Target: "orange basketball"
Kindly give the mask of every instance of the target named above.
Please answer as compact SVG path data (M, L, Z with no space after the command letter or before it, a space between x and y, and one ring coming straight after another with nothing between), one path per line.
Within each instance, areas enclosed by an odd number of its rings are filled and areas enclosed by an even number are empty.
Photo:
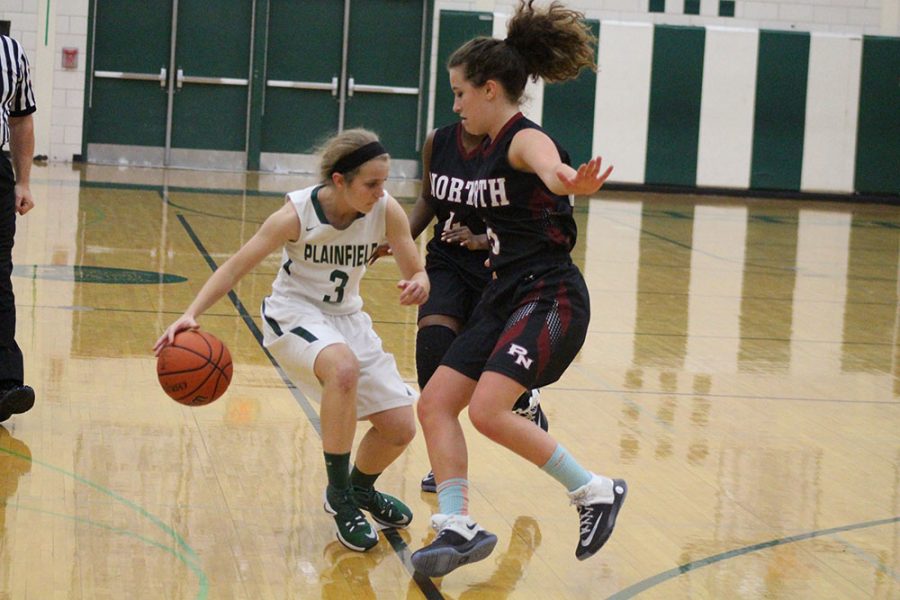
M159 382L166 394L179 403L190 406L200 406L208 404L220 397L228 389L233 371L232 360L228 349L218 338L207 332L192 330L188 330L177 333L173 343L166 346L160 351L157 362L157 373Z

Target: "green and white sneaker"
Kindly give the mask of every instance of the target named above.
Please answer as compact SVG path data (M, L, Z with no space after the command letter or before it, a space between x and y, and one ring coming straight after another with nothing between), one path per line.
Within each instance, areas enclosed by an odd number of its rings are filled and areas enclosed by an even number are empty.
M386 527L397 528L405 528L410 524L413 516L412 511L400 500L392 496L380 492L372 488L363 488L352 485L350 495L358 508L367 511L375 521Z
M349 489L343 490L338 490L328 487L325 492L324 505L324 510L334 516L336 527L337 538L343 545L352 550L360 552L364 552L374 547L378 541L378 535L369 522L360 511L352 497Z

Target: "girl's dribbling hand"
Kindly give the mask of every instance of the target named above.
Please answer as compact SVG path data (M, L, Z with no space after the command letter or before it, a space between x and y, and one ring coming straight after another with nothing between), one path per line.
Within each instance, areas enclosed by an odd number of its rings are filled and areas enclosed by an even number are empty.
M188 315L183 315L177 320L171 324L153 346L154 355L158 356L163 347L172 343L176 334L181 331L188 330L196 330L200 327L195 318Z

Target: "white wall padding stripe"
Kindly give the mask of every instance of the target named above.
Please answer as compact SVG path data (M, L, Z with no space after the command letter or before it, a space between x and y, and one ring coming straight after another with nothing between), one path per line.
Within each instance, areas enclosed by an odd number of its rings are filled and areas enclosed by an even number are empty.
M758 30L706 27L703 76L696 182L697 186L721 187L747 189L750 183L757 61L759 40Z
M644 182L647 142L651 69L654 30L652 24L603 21L601 26L593 143L593 156L601 155L606 163L615 167L609 181L640 184Z
M806 106L805 128L801 183L801 190L807 192L823 191L852 192L854 188L856 137L861 69L862 40L860 36L843 36L815 33L811 35Z

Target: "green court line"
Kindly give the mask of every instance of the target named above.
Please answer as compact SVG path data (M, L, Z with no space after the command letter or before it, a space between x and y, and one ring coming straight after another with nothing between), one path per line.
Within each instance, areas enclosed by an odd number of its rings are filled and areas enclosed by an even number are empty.
M58 184L74 184L78 187L82 187L102 189L123 189L162 192L197 193L216 195L245 195L257 197L283 197L285 192L272 192L246 189L208 188L183 186L170 186L151 184L138 184L115 182L107 182L82 180L69 182L61 180L44 180L48 183ZM32 179L32 184L37 180Z
M207 598L209 583L205 574L197 563L174 548L161 543L126 529L113 526L85 518L27 506L17 503L11 503L3 502L0 506L16 508L18 510L24 510L68 520L109 531L115 534L134 538L169 553L181 561L192 571L196 574L200 582L200 589L197 596L198 600Z
M50 0L47 0L45 10L45 27L44 44L45 48L48 44L49 38L49 26L50 4L51 4Z
M48 463L44 462L6 448L0 447L0 452L4 453L43 467L69 477L77 482L84 484L108 496L130 508L148 520L173 539L177 546L181 547L191 560L184 563L198 574L199 580L198 600L202 600L207 597L209 584L208 579L200 567L199 557L196 553L175 530L167 525L160 519L142 507L118 494L77 474Z
M251 224L261 225L263 221L258 221L249 219L245 219L238 217L233 217L195 209L172 202L170 199L166 198L164 200L167 205L178 210L188 213L201 216L206 216L220 219L229 220Z
M643 580L609 596L607 600L622 600L633 597L659 584L684 574L712 564L761 550L805 540L831 535L841 532L874 527L900 522L900 516L841 526L779 538L724 552L695 561L690 562Z
M889 576L900 582L900 573L887 565L876 556L853 544L836 534L833 538L852 553L875 568L879 572Z
M50 185L105 189L117 189L150 191L162 194L166 192L175 193L220 195L227 196L243 196L270 198L282 198L285 192L275 192L256 190L168 186L152 184L138 184L81 180L75 181L32 177L32 184L39 183ZM879 219L868 220L855 218L851 223L851 227L871 227L891 229L900 229L900 223ZM689 213L677 210L647 209L643 214L650 216L669 218L691 218ZM764 221L774 224L797 224L797 217L758 215L749 215L748 219ZM589 202L577 201L573 209L575 213L589 213ZM405 196L395 198L402 204L413 204L416 198ZM601 192L602 195L615 194L617 190L611 189ZM193 209L184 209L201 214L209 214Z

